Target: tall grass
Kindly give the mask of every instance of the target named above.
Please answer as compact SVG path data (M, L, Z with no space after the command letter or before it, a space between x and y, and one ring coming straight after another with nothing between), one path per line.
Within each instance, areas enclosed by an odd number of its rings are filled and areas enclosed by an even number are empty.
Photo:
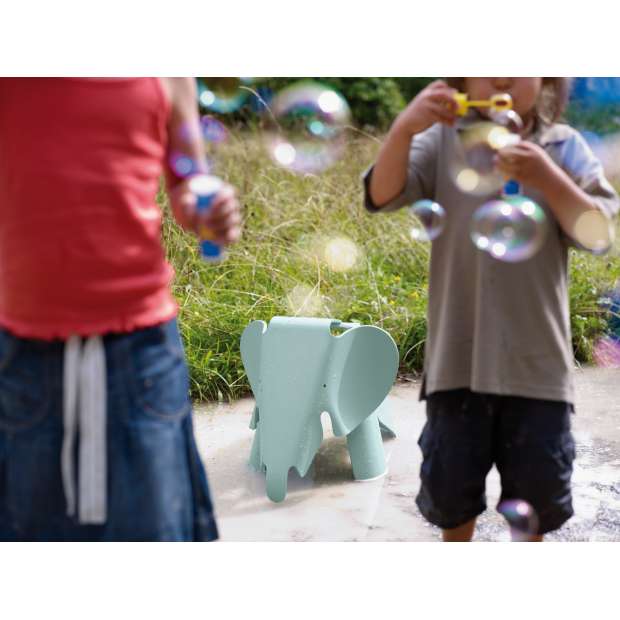
M244 231L242 241L229 250L228 259L216 266L205 264L198 254L195 238L182 232L172 221L164 192L159 198L165 212L164 237L168 257L177 272L173 290L181 308L179 319L190 368L192 396L200 400L231 399L247 393L249 387L240 357L239 344L240 334L250 321L258 319L269 321L273 315L309 314L377 325L389 331L398 345L403 373L421 370L424 347L428 246L410 241L405 211L386 217L367 217L363 211L360 173L374 160L379 142L369 137L359 137L351 142L343 158L332 168L320 175L296 176L271 164L256 137L246 132L232 135L229 143L218 152L216 173L238 188L244 211ZM603 258L580 254L572 256L571 310L576 354L581 361L590 360L593 339L604 329L604 318L596 301L620 276L620 259L617 255ZM320 235L347 236L362 250L356 269L337 273L313 257L312 247ZM312 301L312 306L301 307L303 301Z

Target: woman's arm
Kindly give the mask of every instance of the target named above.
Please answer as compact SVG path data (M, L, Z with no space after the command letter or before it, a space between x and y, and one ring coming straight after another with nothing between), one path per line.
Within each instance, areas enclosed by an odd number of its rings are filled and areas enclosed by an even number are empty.
M235 189L226 182L206 212L199 212L196 208L196 198L189 188L189 178L179 175L170 165L171 154L183 156L193 163L191 175L208 173L208 167L204 151L204 145L198 112L196 84L194 78L161 78L164 91L169 98L171 110L168 122L168 143L166 159L166 180L172 208L176 221L185 229L198 233L203 226L209 228L214 236L213 241L220 245L227 245L240 239L241 227L240 206L237 199Z

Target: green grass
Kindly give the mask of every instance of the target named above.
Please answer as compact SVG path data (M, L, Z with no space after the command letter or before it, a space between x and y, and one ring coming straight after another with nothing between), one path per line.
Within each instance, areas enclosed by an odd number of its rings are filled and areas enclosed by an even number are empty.
M190 368L192 397L202 400L233 399L247 393L249 388L239 353L240 334L250 321L260 319L267 321L274 315L292 315L301 308L296 296L303 290L314 303L311 314L376 325L388 330L398 345L402 372L418 372L422 365L424 347L428 246L411 242L407 232L407 214L403 211L384 217L369 217L363 212L360 173L374 160L379 142L363 136L353 141L341 161L320 176L296 176L271 164L257 140L245 133L233 135L230 143L218 153L216 173L238 188L244 211L243 241L230 249L227 260L216 266L205 264L199 256L195 239L181 231L172 221L164 192L159 197L165 212L164 237L169 259L177 272L173 290L181 308L179 320ZM581 362L590 360L594 338L604 330L604 317L596 301L620 276L620 256L595 257L577 252L572 256L571 281L571 304L575 351ZM346 236L357 244L363 253L355 270L335 273L309 252L319 235Z

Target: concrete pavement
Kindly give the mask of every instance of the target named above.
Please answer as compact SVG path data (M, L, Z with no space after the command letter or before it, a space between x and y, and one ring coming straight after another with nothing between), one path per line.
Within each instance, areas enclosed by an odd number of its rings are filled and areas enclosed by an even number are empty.
M414 502L418 487L421 456L417 441L425 419L424 404L417 401L419 386L418 382L401 382L394 387L390 395L397 438L383 441L389 465L387 475L374 481L358 482L353 479L345 439L334 437L328 415L323 413L324 440L308 475L301 479L293 469L289 475L288 495L282 503L275 504L265 496L265 477L247 466L253 434L248 426L254 403L252 399L243 399L231 405L196 405L194 414L195 430L200 452L206 465L222 541L437 541L441 532L422 518ZM578 446L573 477L574 516L561 529L544 537L551 541L620 541L620 370L585 368L576 371L576 414L573 418L573 432ZM487 511L478 518L475 537L478 541L509 541L505 520L495 510L500 492L498 472L493 467L487 479Z

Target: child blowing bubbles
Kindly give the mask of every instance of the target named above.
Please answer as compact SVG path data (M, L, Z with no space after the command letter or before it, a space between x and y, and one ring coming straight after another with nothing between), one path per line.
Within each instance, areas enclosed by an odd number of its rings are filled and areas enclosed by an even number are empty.
M381 148L375 165L365 174L365 206L371 212L396 210L424 198L437 201L446 211L446 228L432 244L429 283L428 325L421 399L427 399L427 420L419 441L423 456L420 491L415 502L426 519L442 528L445 541L466 541L472 538L476 517L486 509L485 478L494 463L500 473L503 499L527 500L537 513L539 525L530 540L542 540L543 534L558 528L573 514L570 483L574 450L569 415L573 409L572 356L567 280L568 246L594 250L612 244L610 220L618 211L618 198L605 177L601 166L577 131L558 121L567 101L568 82L562 78L450 78L447 82L436 81L420 92L395 120ZM476 249L469 236L471 218L476 209L494 195L474 197L459 190L449 174L457 146L459 125L454 94L463 89L472 100L487 99L495 93L510 93L514 109L524 120L521 142L498 151L495 162L498 171L521 184L522 192L542 206L550 224L544 243L536 255L517 263L502 262ZM585 215L590 224L586 230L579 224Z
M66 79L0 79L0 540L211 540L218 537L207 481L193 436L187 367L176 323L178 308L169 288L173 273L165 258L161 242L161 212L155 201L161 177L173 152L194 160L196 171L206 170L200 135L195 82L190 78ZM224 185L206 215L196 213L196 198L189 190L189 181L167 170L168 188L176 220L187 229L210 228L217 243L226 245L237 240L240 233L239 205L232 187Z

